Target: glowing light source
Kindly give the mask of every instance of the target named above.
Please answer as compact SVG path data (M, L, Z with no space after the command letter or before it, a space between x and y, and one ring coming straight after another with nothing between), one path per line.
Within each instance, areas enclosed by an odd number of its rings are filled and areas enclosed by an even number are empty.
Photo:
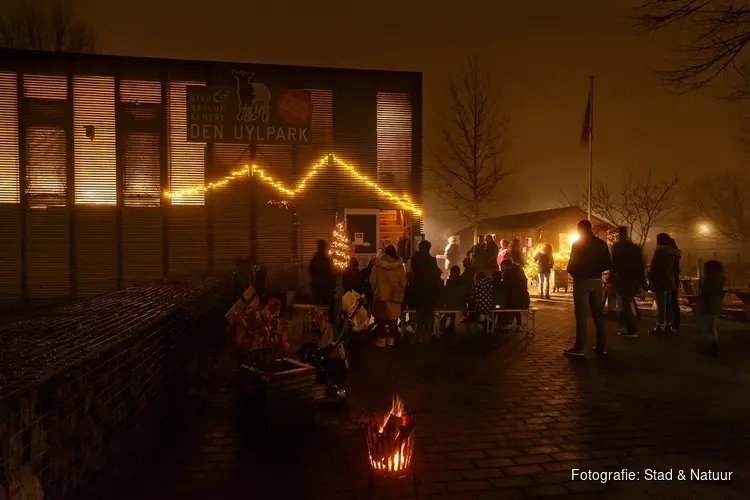
M569 243L571 244L571 245L576 242L579 238L579 234L576 232L572 233L568 236Z
M333 232L333 236L329 251L329 254L333 261L334 266L340 269L345 269L351 259L351 243L349 239L345 228L343 222L338 222Z
M274 188L282 194L292 197L303 191L311 179L317 175L322 169L328 166L328 157L327 155L313 165L312 169L297 185L293 190L274 178L259 166L255 165L246 165L241 169L233 171L220 180L199 186L172 191L167 191L163 193L166 198L173 199L217 189L225 186L237 179L250 176L257 178L266 184ZM410 198L407 194L399 195L390 192L382 188L376 183L364 175L359 173L353 166L332 155L333 163L347 172L363 184L373 189L382 197L395 203L400 207L413 213L418 216L422 215L422 211Z
M702 224L700 227L700 232L705 235L709 234L711 231L711 229L709 225L707 224Z

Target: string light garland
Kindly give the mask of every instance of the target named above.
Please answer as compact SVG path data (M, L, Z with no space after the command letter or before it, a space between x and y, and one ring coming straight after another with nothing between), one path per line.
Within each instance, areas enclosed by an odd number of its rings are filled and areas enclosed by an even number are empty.
M310 180L314 177L324 168L328 166L328 154L313 165L312 170L298 183L295 189L288 188L281 182L275 179L259 166L255 165L246 165L241 169L233 171L220 180L208 183L204 185L173 191L167 191L163 193L165 198L170 199L206 192L224 187L231 182L244 177L256 177L266 184L274 188L279 192L290 197L295 196L305 189ZM422 211L411 199L407 194L398 195L382 188L368 177L360 173L351 165L333 155L330 156L334 164L340 167L362 183L373 189L381 196L395 203L400 207L411 212L421 217Z
M343 222L338 222L334 228L332 240L329 250L329 254L332 258L334 266L341 269L346 268L346 267L351 259L351 242L349 239Z
M281 201L274 200L270 200L266 203L270 205L271 205L288 210L291 205L292 207L292 202L283 200Z

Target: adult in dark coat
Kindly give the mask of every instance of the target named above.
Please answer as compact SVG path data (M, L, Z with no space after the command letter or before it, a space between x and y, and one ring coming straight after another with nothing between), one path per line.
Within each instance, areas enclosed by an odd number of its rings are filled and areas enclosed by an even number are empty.
M333 262L328 253L328 246L326 240L319 240L317 243L317 252L312 258L308 268L310 279L310 287L313 295L314 303L319 306L328 307L330 312L333 306L336 284L336 280L333 270Z
M442 273L435 257L430 254L431 243L427 240L420 242L417 252L411 258L411 270L413 277L411 288L410 303L416 311L419 325L424 331L431 332L433 323L433 312L439 293L444 286L441 277Z
M408 261L411 254L412 243L411 238L410 231L409 228L405 229L403 234L400 238L397 244L397 254L399 258L406 262Z
M359 261L356 257L352 257L349 263L345 269L342 276L342 285L345 292L352 291L358 292L361 290L360 279Z
M602 294L603 290L602 274L611 268L611 258L609 249L606 243L594 235L590 221L584 219L578 223L577 229L579 238L572 246L570 257L567 268L568 273L573 279L573 293L576 322L576 339L574 347L565 351L566 355L583 357L587 334L587 315L591 314L595 323L597 340L595 351L601 355L606 354L606 333L603 312Z
M499 252L499 248L492 236L489 234L485 236L484 263L485 270L488 276L491 276L493 272L499 268L498 266L497 259Z
M657 237L657 247L652 258L648 274L650 287L654 294L657 305L657 323L652 333L671 332L673 324L674 314L673 308L678 305L672 302L673 293L676 289L675 274L676 261L682 255L679 250L672 247L669 235L661 232Z
M483 235L479 235L476 244L471 248L467 254L475 268L481 269L485 258L485 243ZM473 285L473 278L472 283Z
M617 293L621 297L622 311L621 318L626 329L622 336L638 337L638 331L633 309L635 296L639 289L644 286L645 274L645 269L642 251L639 246L632 242L628 237L627 228L620 226L618 230L619 240L613 245L611 270L610 279Z

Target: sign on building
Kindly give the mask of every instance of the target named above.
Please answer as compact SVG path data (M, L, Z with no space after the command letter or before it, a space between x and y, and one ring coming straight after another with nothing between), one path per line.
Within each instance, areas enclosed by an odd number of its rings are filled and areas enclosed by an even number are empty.
M207 86L187 86L187 140L191 142L220 143L296 144L303 145L310 143L312 139L310 125L313 110L310 92L303 90L282 90L272 89L260 81L256 81L252 72L232 71L233 85Z

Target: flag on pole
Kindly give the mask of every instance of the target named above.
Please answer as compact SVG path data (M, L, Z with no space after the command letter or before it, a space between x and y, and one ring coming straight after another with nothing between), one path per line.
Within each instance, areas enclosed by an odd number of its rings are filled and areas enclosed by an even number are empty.
M584 147L588 147L591 133L592 122L591 121L591 114L592 96L590 91L588 98L583 124L583 128L581 134L581 145Z

